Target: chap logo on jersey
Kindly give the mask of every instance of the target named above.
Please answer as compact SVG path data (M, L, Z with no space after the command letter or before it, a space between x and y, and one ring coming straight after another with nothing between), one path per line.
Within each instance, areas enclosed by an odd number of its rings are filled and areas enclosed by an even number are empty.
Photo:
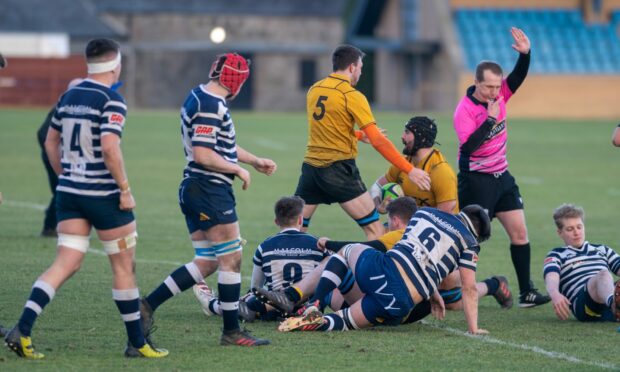
M212 136L213 134L214 129L212 126L208 126L200 125L195 129L194 134L196 136Z
M201 221L205 221L210 220L209 216L202 212L200 212L199 216L199 220Z
M478 255L477 254L473 254L472 261L473 263L477 263L479 259Z
M125 119L123 115L116 113L109 116L109 123L114 124L121 125L121 127L124 123Z
M549 257L544 260L544 265L548 264L554 261L554 258L553 257Z

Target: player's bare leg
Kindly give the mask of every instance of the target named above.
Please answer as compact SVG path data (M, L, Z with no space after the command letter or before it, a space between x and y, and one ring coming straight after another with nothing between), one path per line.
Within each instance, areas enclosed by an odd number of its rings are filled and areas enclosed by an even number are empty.
M340 204L343 209L350 217L356 220L365 233L367 240L375 240L385 233L385 230L379 219L373 200L368 192L364 192L363 194L349 201Z
M304 221L302 226L300 230L303 232L307 232L308 228L308 225L310 220L318 207L318 205L314 204L305 204L303 208L302 214L303 216Z
M614 283L613 278L610 272L606 270L602 270L595 275L587 281L587 287L588 293L594 301L601 304L606 304L610 300L610 296L613 300L614 287Z

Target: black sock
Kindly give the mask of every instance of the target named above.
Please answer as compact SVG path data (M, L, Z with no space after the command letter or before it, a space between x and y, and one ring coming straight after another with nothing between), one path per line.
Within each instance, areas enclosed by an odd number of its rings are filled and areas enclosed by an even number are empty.
M494 277L491 277L482 281L485 283L488 289L486 295L493 295L498 290L500 283L498 279Z
M531 289L530 278L530 260L531 252L530 245L531 244L527 243L522 245L517 245L511 244L510 247L512 261L516 272L520 291L520 293L524 293Z

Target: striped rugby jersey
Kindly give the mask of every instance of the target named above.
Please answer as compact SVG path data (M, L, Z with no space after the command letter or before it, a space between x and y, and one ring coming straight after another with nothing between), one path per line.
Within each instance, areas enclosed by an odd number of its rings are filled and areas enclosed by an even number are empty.
M105 198L121 192L104 163L101 145L101 137L112 134L121 137L127 113L127 107L122 96L105 85L90 79L86 80L68 90L61 96L57 105L50 125L52 129L61 132L61 164L64 172L59 176L59 184L55 190L83 196Z
M264 274L267 287L270 291L284 289L299 281L317 266L329 254L322 251L317 248L317 238L309 234L301 232L296 229L286 229L273 236L268 238L257 247L253 259L253 263L257 266L261 267Z
M416 212L410 221L401 240L386 254L394 259L400 264L411 281L424 299L429 299L436 290L440 282L451 272L461 267L470 269L475 271L480 248L476 239L459 218L454 215L432 208L422 208Z
M614 250L604 245L591 244L586 241L581 248L576 248L568 246L556 248L550 251L547 255L544 261L544 276L552 272L557 272L560 276L560 282L559 291L573 303L580 290L587 282L588 280L602 270L609 270L617 275L620 274L620 257Z
M211 149L231 163L238 163L236 146L235 129L224 97L218 96L208 92L200 85L190 92L181 109L181 124L182 138L187 164L184 170L184 176L204 178L211 182L219 184L232 185L234 178L234 174L229 174L208 170L194 161L193 146L203 146Z

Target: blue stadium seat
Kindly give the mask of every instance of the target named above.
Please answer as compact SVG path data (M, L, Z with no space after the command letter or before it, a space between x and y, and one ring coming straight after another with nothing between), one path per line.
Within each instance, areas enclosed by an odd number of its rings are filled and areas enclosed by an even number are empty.
M490 59L498 61L505 69L512 69L516 56L510 45L512 40L508 31L509 27L516 25L523 29L529 36L536 56L532 61L531 71L535 73L564 74L601 74L620 73L620 39L618 35L620 31L620 10L613 12L609 24L591 25L585 24L580 10L550 9L481 9L455 10L455 24L459 33L467 67L472 68L482 59Z

